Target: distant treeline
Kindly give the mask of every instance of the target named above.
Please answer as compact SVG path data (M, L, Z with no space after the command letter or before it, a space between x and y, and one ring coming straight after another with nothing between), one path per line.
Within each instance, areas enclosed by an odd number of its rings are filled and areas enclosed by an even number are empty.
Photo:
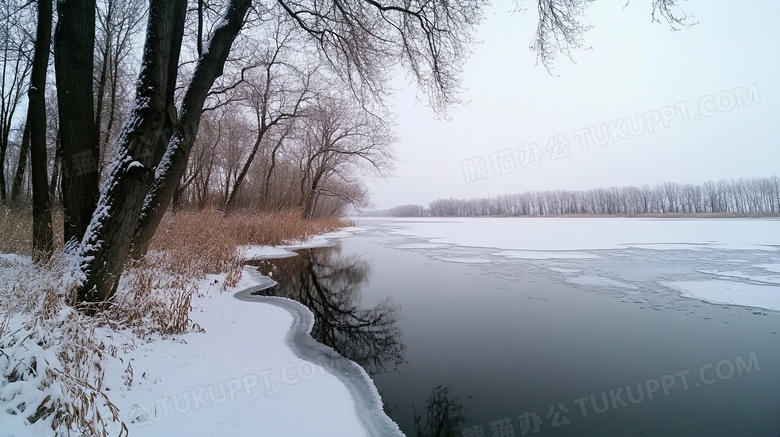
M547 191L534 191L483 198L465 199L440 199L430 202L428 208L418 205L403 205L387 210L385 215L401 217L421 217L426 216L443 217L515 216L572 215L639 215L686 214L761 215L780 214L780 178L773 176L768 178L762 178L710 181L698 185L669 182L655 185L604 188L572 191L561 190Z

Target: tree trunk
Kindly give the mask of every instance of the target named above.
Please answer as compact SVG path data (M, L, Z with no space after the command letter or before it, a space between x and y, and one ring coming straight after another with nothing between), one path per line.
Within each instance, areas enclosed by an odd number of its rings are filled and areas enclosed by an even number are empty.
M181 181L177 184L172 200L172 210L174 213L179 211L183 205L183 195L186 188L182 185Z
M15 203L18 202L24 180L28 158L28 154L30 150L30 124L26 121L23 133L22 140L18 162L12 185L11 196L11 201Z
M40 261L48 259L53 249L53 235L51 217L51 205L48 193L47 163L46 154L46 122L45 93L46 77L51 39L52 13L52 0L38 0L38 20L35 47L28 96L28 114L27 119L30 124L31 162L31 177L33 196L33 244L34 258Z
M138 81L135 104L124 125L118 142L116 155L111 163L98 205L79 248L81 283L77 293L79 301L89 303L88 312L93 312L108 302L113 295L126 259L146 196L154 181L153 171L165 149L172 129L176 122L173 98L186 9L186 0L150 0L148 25L140 76Z
M111 78L111 85L110 102L107 122L103 138L100 145L102 151L101 158L101 169L104 168L102 164L106 162L106 159L109 152L109 145L111 138L111 132L113 128L116 116L116 103L118 91L119 76L119 63L116 59L113 61L113 70ZM99 125L97 128L100 129Z
M313 217L316 205L319 195L319 186L323 176L324 172L324 168L318 169L312 180L309 192L307 194L305 206L303 210L302 217L305 219L309 219Z
M108 79L108 73L111 64L113 31L112 26L114 1L110 0L106 3L107 10L105 16L105 32L103 41L101 41L100 53L102 58L102 63L97 83L95 109L95 119L94 123L95 137L98 138L99 163L102 163L102 157L105 150L101 150L100 137L102 122L103 109L105 98Z
M49 191L49 197L52 199L56 198L57 190L58 185L60 181L60 172L62 157L62 150L59 131L56 136L55 145L55 155L54 159L52 172L52 176L50 180Z
M10 135L12 124L15 120L14 115L20 101L24 84L29 68L29 63L24 60L23 48L20 41L13 41L8 29L11 24L7 22L4 27L3 34L0 38L3 47L0 56L2 63L0 70L0 201L4 202L7 198L7 190L5 168ZM20 44L17 49L11 50L11 45ZM7 6L5 13L10 13ZM15 61L11 58L15 56Z
M240 30L251 0L231 0L227 8L227 12L214 31L208 45L208 50L200 57L182 102L177 128L169 144L165 154L156 171L154 186L148 194L144 203L144 210L136 228L133 243L133 258L139 258L147 252L149 243L157 228L172 198L178 182L184 174L189 157L198 129L203 107L207 94L214 82L221 74L232 44Z
M203 184L201 188L198 192L198 206L199 210L203 211L206 207L209 202L209 191L211 175L213 170L214 162L213 163L215 154L212 152L208 167L205 173L205 178Z
M256 140L250 153L244 165L234 181L232 190L227 198L225 206L225 212L228 213L232 210L239 190L250 168L264 136L268 129L266 126L261 126L257 135Z
M5 167L6 153L6 147L3 143L2 139L0 139L0 204L5 203L7 190L6 187ZM2 136L2 130L0 127L0 136Z
M93 80L96 0L58 0L58 20L54 37L54 55L59 113L59 125L62 149L62 197L64 213L64 230L65 242L73 239L80 240L84 234L97 204L99 176L99 146L94 121Z
M265 204L263 208L266 208L270 202L269 203L270 185L271 180L276 164L276 156L278 151L281 147L289 132L291 131L289 127L280 137L277 142L272 149L270 155L270 164L265 176L264 196L263 200Z

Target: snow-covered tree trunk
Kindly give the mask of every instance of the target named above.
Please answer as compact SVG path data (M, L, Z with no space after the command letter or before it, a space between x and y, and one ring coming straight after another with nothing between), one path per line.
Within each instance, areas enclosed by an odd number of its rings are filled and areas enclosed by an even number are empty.
M164 156L156 169L154 185L146 197L142 214L135 232L132 257L137 258L143 256L148 249L148 245L172 199L179 181L184 174L192 147L199 128L200 118L208 92L216 79L221 75L231 47L243 24L244 18L250 5L251 0L232 0L228 6L224 16L215 29L197 64L181 105L177 128L170 140Z
M223 19L215 29L208 46L199 59L177 117L173 97L185 16L186 0L151 0L145 47L135 104L120 134L117 153L112 160L96 211L79 248L80 286L78 292L79 301L91 304L89 310L96 310L112 297L131 247L141 248L144 254L185 169L198 128L204 102L215 79L220 76L231 46L243 23L251 0L232 0Z
M90 310L109 300L113 294L128 254L145 198L154 181L154 170L164 152L172 131L176 123L175 106L173 99L180 50L182 42L186 9L186 0L150 0L149 16L141 70L136 92L135 104L120 133L117 150L110 165L97 207L78 249L80 281L78 296L79 301L94 304Z

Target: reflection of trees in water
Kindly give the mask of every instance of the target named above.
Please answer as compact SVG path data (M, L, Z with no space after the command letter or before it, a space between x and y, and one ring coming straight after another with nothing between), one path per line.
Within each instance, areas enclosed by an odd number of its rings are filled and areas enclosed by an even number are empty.
M270 261L272 277L279 285L253 294L287 297L302 303L314 313L315 321L311 335L318 341L332 348L340 354L359 364L371 375L396 369L403 361L404 346L400 341L400 332L396 325L397 319L397 309L388 298L368 310L359 307L360 289L368 280L371 265L357 256L341 256L341 246L299 250L297 256Z
M342 256L340 246L310 249L297 250L298 256L254 263L262 273L269 273L279 284L273 287L253 294L291 298L305 305L314 313L315 320L311 335L318 341L331 347L340 354L359 364L371 375L394 370L402 363L405 347L400 341L400 331L397 326L397 307L392 304L389 298L368 309L359 308L360 288L367 283L371 268L368 262L355 255ZM420 437L439 437L460 436L462 426L466 423L466 410L459 397L451 395L451 387L440 386L434 388L425 403L423 415L418 415L413 405L415 436ZM384 404L385 412L392 417L398 407Z
M448 437L461 435L461 427L467 422L467 411L461 402L459 397L450 394L451 387L439 385L432 390L431 394L425 403L425 417L417 414L416 410L413 406L415 432L417 437Z

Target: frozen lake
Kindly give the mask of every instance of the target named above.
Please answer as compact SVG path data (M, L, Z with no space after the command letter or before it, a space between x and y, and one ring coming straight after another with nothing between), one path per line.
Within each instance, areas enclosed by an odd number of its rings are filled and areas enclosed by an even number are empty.
M371 374L391 416L408 436L416 436L414 414L421 416L421 435L427 435L428 422L441 422L459 436L540 434L545 435L780 435L780 312L780 251L780 220L747 220L533 219L432 220L360 219L352 237L342 239L339 247L303 250L298 257L276 260L259 268L264 274L271 270L279 285L268 292L299 299L316 314L313 336L364 367Z

